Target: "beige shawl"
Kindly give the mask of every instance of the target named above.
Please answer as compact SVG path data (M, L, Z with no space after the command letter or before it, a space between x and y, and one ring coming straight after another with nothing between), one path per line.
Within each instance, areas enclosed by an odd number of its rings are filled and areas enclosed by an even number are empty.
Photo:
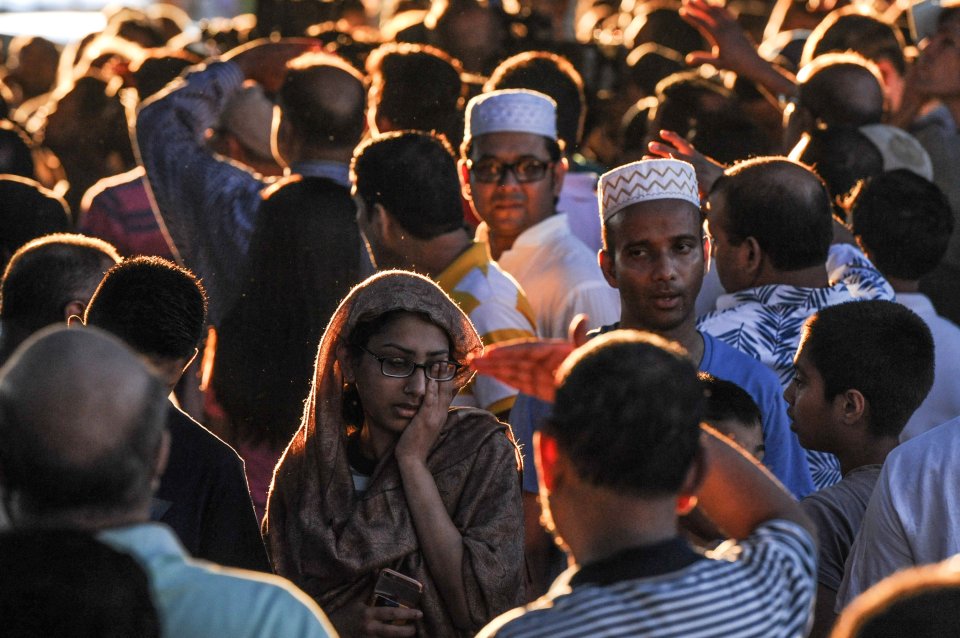
M463 575L473 627L457 631L427 568L406 503L399 470L391 454L381 459L363 496L355 493L346 453L346 427L342 411L343 380L336 358L337 347L358 323L397 308L425 314L450 335L456 360L464 361L466 354L483 350L473 325L458 307L429 279L399 270L377 274L353 289L335 312L320 343L314 381L301 426L278 464L270 494L264 533L275 570L314 597L343 636L357 635L362 612L381 568L390 567L425 584L417 635L426 638L472 635L491 618L523 602L523 519L518 476L518 456L507 426L480 409L452 409L427 462L450 517L464 538ZM462 388L472 373L463 369L454 382Z

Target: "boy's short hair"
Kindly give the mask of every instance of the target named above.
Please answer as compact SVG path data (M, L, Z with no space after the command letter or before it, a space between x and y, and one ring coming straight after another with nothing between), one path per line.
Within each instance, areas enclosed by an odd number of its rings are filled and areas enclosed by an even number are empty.
M544 432L557 440L558 446L571 461L582 479L594 485L643 497L664 496L678 492L699 449L700 425L704 409L704 393L694 367L681 347L658 336L637 331L617 330L595 338L568 358L559 371L561 380L552 413L544 427Z
M704 420L709 423L726 420L734 420L745 425L762 425L762 415L759 408L749 393L737 384L717 378L705 371L698 374L704 389L706 401Z
M802 330L800 348L823 379L825 398L829 400L850 389L858 390L869 403L870 427L876 436L898 436L910 417L923 401L931 388L934 377L934 342L927 324L916 314L904 306L890 301L871 300L844 303L822 309L806 321Z
M936 185L908 170L899 169L879 175L866 184L857 197L852 210L853 232L878 268L885 276L911 280L919 279L933 270L940 262L947 249L955 224L949 201Z
M191 272L159 257L137 257L117 264L108 271L91 298L85 313L85 323L105 330L117 336L140 353L170 359L183 359L191 356L204 333L207 307L207 297L202 285Z

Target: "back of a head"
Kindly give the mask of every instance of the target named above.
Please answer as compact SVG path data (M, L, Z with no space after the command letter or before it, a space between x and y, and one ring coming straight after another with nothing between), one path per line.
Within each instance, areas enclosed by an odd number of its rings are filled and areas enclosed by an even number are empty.
M0 318L4 323L3 351L0 355L0 362L24 339L32 333L46 326L66 321L65 311L69 303L76 301L85 306L106 271L121 260L116 249L105 241L80 235L62 233L49 235L30 241L19 249L8 262L0 287Z
M678 11L680 3L673 0L659 0L638 4L641 8L639 13L624 31L624 42L633 47L652 42L671 48L684 56L707 46L701 34L681 17Z
M558 447L573 464L581 479L595 485L640 497L660 497L678 492L699 447L700 424L704 409L704 394L694 366L680 347L655 335L633 331L615 331L593 339L566 360L558 373L561 379L551 417L544 425L544 432L556 439Z
M697 71L684 71L670 75L662 80L656 87L656 96L659 101L657 108L651 114L654 120L651 124L650 134L658 134L661 129L673 131L682 136L697 128L700 120L719 116L729 111L733 94L721 85L705 78Z
M499 64L484 87L484 92L507 89L527 89L537 91L550 97L557 103L557 134L564 143L567 150L572 152L578 145L583 132L586 104L583 79L570 61L556 54L540 51L528 51L511 57Z
M161 90L170 82L179 76L186 68L201 61L197 59L189 52L169 52L165 55L151 55L140 61L132 71L134 82L136 86L138 98L141 102Z
M858 390L869 403L870 429L875 436L897 437L915 410L924 400L932 385L934 376L934 344L929 328L921 318L905 306L889 301L871 300L850 302L822 309L805 323L801 335L801 350L823 379L825 398L830 399L850 389Z
M627 55L626 62L630 79L647 95L653 95L659 82L670 75L687 69L683 57L675 51L655 43L647 43L637 47Z
M454 153L444 141L432 134L418 131L401 131L376 138L366 143L357 150L352 165L353 182L370 215L376 203L382 205L401 226L417 238L430 239L462 228L463 222L457 167Z
M736 384L716 377L701 371L698 375L703 385L706 399L706 407L703 419L709 423L717 421L733 420L745 424L762 424L762 416L759 408L748 392Z
M807 109L817 123L828 127L839 126L858 126L879 123L883 115L884 99L881 76L874 63L855 53L829 53L818 57L801 69L797 76L800 104Z
M882 174L869 181L858 194L852 212L853 232L879 270L887 277L910 280L917 280L933 270L941 262L955 225L949 202L943 192L934 184L906 169L900 169Z
M715 182L711 197L722 197L726 213L727 231L732 241L740 241L753 236L776 269L783 271L799 270L825 263L832 238L832 209L828 192L822 180L812 171L800 164L781 157L761 157L740 162L731 167Z
M168 406L166 387L147 369L142 361L118 339L93 328L73 329L54 327L41 331L23 343L0 371L0 463L5 491L17 497L18 512L10 512L12 520L26 524L51 518L72 526L95 526L97 520L126 516L136 511L146 511L157 466Z
M874 62L889 61L899 74L904 74L906 67L904 52L905 42L902 34L891 24L861 5L849 5L834 11L824 18L807 39L801 60L802 67L817 57L832 52L853 51Z
M453 145L458 145L464 128L460 115L464 91L459 62L440 50L424 45L389 43L375 50L367 59L366 68L373 81L376 98L377 115L389 119L395 130L413 130L434 131L444 134Z
M31 179L10 175L0 175L0 267L4 268L14 252L30 240L53 233L67 232L70 224L69 208L62 198Z
M206 294L201 284L191 272L159 257L137 257L117 264L108 271L90 300L84 318L86 325L94 326L116 335L141 354L172 360L190 358L204 333L207 303Z
M915 638L940 638L960 635L960 560L956 556L940 563L904 569L881 581L856 598L845 610L835 626L830 638L901 638L906 635Z
M158 638L160 634L159 618L152 601L147 575L132 556L113 549L82 532L66 530L24 530L3 532L0 536L0 614L4 621L3 635L9 638L37 638L41 636L70 636L76 638Z
M817 129L809 132L809 140L799 158L801 162L812 167L824 181L831 196L836 199L850 192L860 181L880 174L883 170L883 157L875 145L855 127L838 126L824 129Z
M341 59L329 54L317 53L306 53L290 61L287 65L288 70L277 98L285 119L294 127L297 136L310 146L330 149L353 148L360 141L365 125L365 107L366 97L362 79L358 72Z

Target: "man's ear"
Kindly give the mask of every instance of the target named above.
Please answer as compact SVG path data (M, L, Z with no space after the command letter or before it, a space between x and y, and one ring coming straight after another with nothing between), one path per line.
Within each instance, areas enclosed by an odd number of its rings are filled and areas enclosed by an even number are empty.
M470 184L470 175L466 160L460 159L458 161L458 168L460 177L461 193L464 199L468 201L472 201L472 194Z
M168 430L165 428L162 434L158 452L155 460L152 479L151 480L151 493L155 493L159 487L161 478L168 464L171 442L171 436Z
M193 354L186 361L181 370L181 374L185 373L187 369L194 361L197 357L199 352L198 348L195 348Z
M552 437L540 431L536 431L533 436L534 450L534 459L539 478L542 485L548 492L552 492L556 485L556 474L558 467L558 457L559 453L556 440Z
M744 270L748 275L750 281L755 280L760 273L762 269L765 256L762 249L757 241L754 237L750 236L744 240L739 248L742 252L741 257L741 263Z
M607 249L601 249L598 253L598 261L602 272L608 284L614 288L618 288L618 284L616 272L616 266L613 254Z
M562 158L553 164L553 195L559 198L565 178L569 166L567 158Z
M707 467L707 462L706 457L702 443L698 443L697 451L689 467L680 490L680 495L695 495L699 490L706 475Z
M839 411L839 415L845 424L849 425L857 422L866 416L869 409L869 405L863 394L858 390L851 388L837 395L834 400L835 404Z
M68 316L66 322L68 327L73 328L86 326L85 325L83 318L81 314L73 314Z
M703 267L704 277L710 271L712 258L711 251L711 244L709 236L705 232L702 237L701 246L704 257L703 261L704 265Z
M69 326L70 324L71 317L75 316L78 318L82 318L86 308L86 303L80 300L72 300L66 304L64 308L64 320Z

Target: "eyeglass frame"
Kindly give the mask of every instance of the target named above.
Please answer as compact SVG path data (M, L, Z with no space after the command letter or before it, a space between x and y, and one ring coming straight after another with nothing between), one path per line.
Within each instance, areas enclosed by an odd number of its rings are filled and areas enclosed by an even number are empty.
M499 184L503 182L508 172L513 175L514 179L521 184L538 182L546 178L549 173L550 169L556 162L555 160L543 160L534 156L523 156L511 164L495 158L482 158L476 161L469 159L466 163L467 168L477 181L481 183L492 184ZM499 163L501 168L498 175L492 180L481 179L474 169L477 164L487 160L494 161ZM536 178L528 179L522 178L517 172L516 168L518 164L532 161L542 166L543 174Z
M442 382L452 381L457 375L464 365L458 362L451 360L443 360L424 363L417 363L403 357L391 356L381 356L374 353L365 347L358 344L351 344L357 348L368 354L378 361L380 365L382 376L390 378L409 378L413 376L418 368L422 369L426 379ZM384 368L384 362L390 359L400 359L412 366L410 372L405 375L400 375L388 374ZM448 378L437 378L432 376L428 371L428 367L439 363L454 365L453 374Z

